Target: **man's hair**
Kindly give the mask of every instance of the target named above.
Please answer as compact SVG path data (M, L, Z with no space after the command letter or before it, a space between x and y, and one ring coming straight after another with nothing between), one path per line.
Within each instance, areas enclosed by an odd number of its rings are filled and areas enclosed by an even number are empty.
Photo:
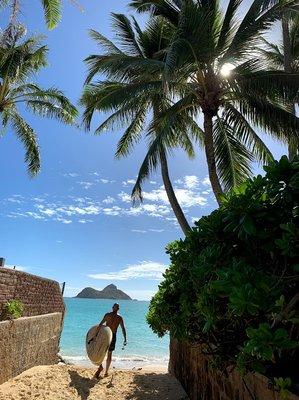
M119 309L119 304L118 303L114 303L112 308L114 308L116 305Z

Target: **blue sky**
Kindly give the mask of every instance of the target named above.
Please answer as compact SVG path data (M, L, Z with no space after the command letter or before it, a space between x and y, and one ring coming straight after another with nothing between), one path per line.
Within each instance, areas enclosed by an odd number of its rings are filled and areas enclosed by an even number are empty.
M10 131L0 138L0 179L1 183L0 200L0 256L5 257L8 265L16 265L31 273L53 278L60 282L66 281L66 295L73 296L86 286L101 288L112 282L136 299L148 299L154 292L169 259L163 249L168 242L178 238L181 234L167 201L159 174L155 174L145 186L144 202L141 206L133 207L130 201L130 192L139 166L145 151L145 144L141 143L130 157L117 162L114 158L116 144L121 132L108 132L101 136L94 136L74 127L67 127L55 121L42 120L24 112L27 120L38 133L42 159L42 170L36 178L30 179L25 170L23 148ZM58 28L50 32L45 30L39 0L22 0L22 17L31 32L44 33L47 37L45 41L49 48L49 66L38 75L37 81L44 87L58 86L74 103L78 102L86 70L82 60L87 56L98 51L86 33L89 28L94 28L109 37L113 37L109 17L109 12L126 12L126 1L117 0L111 1L79 0L85 12L80 11L71 1L65 0L62 21ZM178 197L190 221L208 213L217 206L207 179L207 171L203 154L199 150L195 160L190 161L178 150L170 161L170 169ZM275 156L279 157L285 151L281 145L267 140ZM7 24L6 13L1 13L1 28ZM98 115L96 123L103 117Z

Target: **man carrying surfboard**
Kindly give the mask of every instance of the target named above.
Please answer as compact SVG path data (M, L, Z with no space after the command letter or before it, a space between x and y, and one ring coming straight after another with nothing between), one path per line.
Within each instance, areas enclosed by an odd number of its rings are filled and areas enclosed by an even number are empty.
M115 349L116 341L117 330L120 325L121 327L124 339L124 346L127 344L126 331L123 319L118 313L120 307L118 303L115 303L112 308L112 312L105 314L102 320L99 325L99 328L105 324L111 329L113 336L108 350L108 354L106 362L106 367L105 376L108 376L108 372L111 364L112 358L112 353ZM98 379L103 369L102 363L98 369L94 376L94 377Z

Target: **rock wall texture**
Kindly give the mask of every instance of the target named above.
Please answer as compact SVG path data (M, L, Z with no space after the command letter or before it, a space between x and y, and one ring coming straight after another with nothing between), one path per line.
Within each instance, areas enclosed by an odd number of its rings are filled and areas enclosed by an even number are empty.
M28 317L24 317L10 321L0 321L0 384L11 378L32 367L38 365L43 365L54 364L58 362L59 342L60 338L63 314L61 313L53 313L43 315Z
M180 382L191 400L282 400L278 394L269 385L267 378L259 374L247 374L243 381L241 376L235 371L227 377L219 372L211 371L208 366L208 359L202 355L199 346L193 346L185 342L179 342L175 339L171 339L170 344L170 355L169 370ZM290 394L287 400L299 400L298 396Z
M23 316L32 316L56 312L60 312L64 313L64 305L59 284L55 281L33 275L20 271L4 268L0 268L0 314L5 303L10 300L21 300L24 306L24 312Z

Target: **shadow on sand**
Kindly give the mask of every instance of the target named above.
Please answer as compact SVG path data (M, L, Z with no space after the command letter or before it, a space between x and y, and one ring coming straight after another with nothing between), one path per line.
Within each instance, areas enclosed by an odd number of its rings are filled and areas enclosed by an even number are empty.
M133 393L130 393L130 395L125 397L124 400L132 400L130 399L139 400L189 400L186 394L178 382L173 377L168 374L145 373L143 374L136 374L133 380L133 382L136 386Z
M81 396L81 400L88 400L89 394L90 396L90 390L99 382L97 381L99 380L82 377L78 372L73 370L68 370L71 380L71 381L69 386L75 388L79 396Z

